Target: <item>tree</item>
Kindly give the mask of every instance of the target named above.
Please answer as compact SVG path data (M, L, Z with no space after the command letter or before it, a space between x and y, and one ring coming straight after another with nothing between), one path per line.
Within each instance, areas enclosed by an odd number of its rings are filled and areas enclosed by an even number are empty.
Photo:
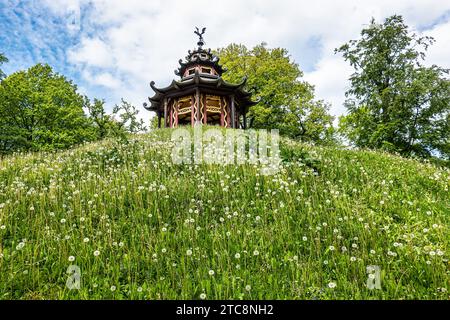
M6 56L4 54L0 53L0 65L4 63L8 62L8 60ZM4 72L0 69L0 81L6 76Z
M220 48L216 52L220 59L222 64L226 66L228 70L223 76L226 81L240 82L244 76L248 77L246 85L249 90L254 92L256 97L260 99L258 104L250 108L248 116L249 127L257 129L262 128L270 129L275 128L279 129L281 133L303 141L326 142L331 141L333 129L332 123L333 117L328 114L328 105L320 101L314 101L314 88L306 82L300 80L303 75L296 63L291 60L287 50L283 48L276 48L270 49L263 43L250 50L243 45L231 44L224 48Z
M87 100L77 92L77 87L63 76L53 71L51 67L47 65L38 64L26 70L14 73L3 80L0 84L0 152L10 152L16 150L50 150L68 147L84 141L93 140L96 134L83 111Z
M334 51L343 54L343 58L356 70L350 77L351 88L346 93L347 99L345 104L349 114L340 118L340 131L357 147L380 148L407 156L430 157L434 155L450 158L450 82L444 77L449 71L434 65L428 68L422 65L426 50L435 40L430 37L419 37L409 31L401 16L395 15L388 18L380 25L373 19L368 27L363 29L359 40L351 40Z
M119 106L117 103L113 109L113 118L116 122L119 129L130 133L138 133L147 130L144 124L143 119L138 119L139 110L135 109L137 108L123 99L121 99L121 103Z
M93 103L88 103L87 106L90 120L92 121L97 133L97 139L101 139L105 138L108 134L110 130L113 123L112 117L106 113L104 106L105 102L104 100L100 100L95 98Z

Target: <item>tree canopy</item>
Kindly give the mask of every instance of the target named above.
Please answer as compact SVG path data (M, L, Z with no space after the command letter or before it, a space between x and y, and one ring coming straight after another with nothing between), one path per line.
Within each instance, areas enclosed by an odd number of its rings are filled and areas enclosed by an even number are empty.
M77 87L63 76L54 72L49 65L38 64L26 70L14 73L3 80L0 84L0 152L10 152L16 150L49 150L63 148L85 141L94 139L95 134L83 110L87 102L85 98L77 92Z
M321 100L315 100L313 86L301 80L303 74L298 65L291 59L287 50L283 48L269 48L263 43L250 49L241 44L231 44L225 48L221 48L216 51L222 63L228 70L223 76L226 81L240 82L244 76L248 76L247 88L254 92L255 97L260 99L258 104L250 108L249 115L249 127L257 129L262 128L270 129L275 128L279 129L281 133L303 141L328 142L333 139L333 117L328 114L329 106Z
M435 65L428 67L423 65L426 50L435 41L430 37L420 37L409 31L401 16L395 15L385 19L384 24L377 24L373 18L370 25L362 30L360 39L352 40L336 49L355 70L350 79L351 88L346 92L348 114L340 119L340 129L353 145L360 147L377 148L399 153L406 156L429 157L435 155L450 158L450 82L445 76L449 71Z

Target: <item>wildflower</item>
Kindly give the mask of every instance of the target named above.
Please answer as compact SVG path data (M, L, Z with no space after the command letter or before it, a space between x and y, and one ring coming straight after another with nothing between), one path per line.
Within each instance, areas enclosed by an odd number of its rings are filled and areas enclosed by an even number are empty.
M16 247L16 250L21 250L25 245L25 243L24 242L20 242Z
M344 246L342 246L341 249L342 252L346 252L347 250L348 249Z
M83 242L86 243L90 241L89 238L87 238L87 237L83 239Z
M142 290L142 287L138 287L137 290L138 292L142 292L143 288Z
M162 229L162 232L166 232L167 230L166 226L165 228L164 226Z
M202 300L206 299L206 294L205 293L201 293L200 295L200 299Z
M235 256L236 259L239 259L240 257L240 253L236 253Z
M66 222L66 218L65 220L64 218L60 220L61 224L64 224Z
M335 249L335 247L333 246L329 246L329 250L332 251L336 250Z
M209 270L208 274L211 276L213 276L215 274L214 270L210 269L212 270Z
M305 236L303 236L302 239L303 241L307 241L307 237Z
M356 262L356 257L353 257L353 255L350 259L350 261L354 262L355 260Z
M431 251L429 252L430 256L435 256L436 252L435 251Z
M190 256L192 255L192 250L188 249L186 252L187 255Z
M1 225L3 226L0 226L0 229L3 230L7 227L5 225Z
M334 282L330 282L328 285L328 287L332 289L336 287L336 283Z
M256 221L260 221L261 217L259 216L257 216L255 217Z
M94 256L99 256L100 255L100 251L99 250L95 250L97 251L94 251L93 255L94 253Z
M251 286L250 285L246 285L245 288L246 291L251 291Z
M161 251L162 253L166 253L167 251L166 247L165 249L164 247ZM119 243L119 245L120 245L120 244Z
M75 257L73 256L69 256L68 259L68 261L73 262L75 259Z
M258 250L254 250L253 254L254 256L258 256L259 255L259 251Z
M110 289L113 293L116 289L116 285L115 287L114 285L110 287Z
M375 250L371 249L370 252L371 254L375 254L377 252Z

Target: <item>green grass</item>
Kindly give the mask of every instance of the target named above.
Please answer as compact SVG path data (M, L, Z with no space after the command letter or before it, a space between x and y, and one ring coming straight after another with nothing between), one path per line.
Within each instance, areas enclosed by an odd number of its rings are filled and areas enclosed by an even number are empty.
M432 165L377 152L344 150L313 146L283 141L284 162L281 171L273 176L260 175L258 167L249 165L173 165L171 159L170 129L133 137L128 144L108 140L61 152L13 155L0 160L0 299L198 299L203 292L207 299L449 299L448 227L450 170ZM81 289L72 291L66 287L67 269L73 263L81 269ZM378 265L381 270L381 289L369 290L366 286L368 265Z

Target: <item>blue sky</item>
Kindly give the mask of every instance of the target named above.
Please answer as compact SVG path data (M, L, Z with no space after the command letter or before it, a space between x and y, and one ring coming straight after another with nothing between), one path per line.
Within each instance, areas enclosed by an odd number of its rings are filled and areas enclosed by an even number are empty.
M304 78L315 86L317 98L323 99L332 105L331 111L335 116L346 112L342 105L348 77L352 70L342 58L333 53L333 49L343 43L358 36L360 30L374 17L379 21L392 14L402 14L412 29L419 33L433 36L437 42L429 51L427 63L450 68L450 0L423 0L335 1L327 0L305 1L282 0L276 1L216 1L212 9L210 1L199 1L81 0L0 0L0 49L10 60L1 67L7 75L40 62L46 63L78 84L80 91L91 98L95 97L105 99L109 109L122 97L139 106L152 94L148 84L152 79L160 86L166 86L175 76L173 72L179 58L183 58L188 50L194 47L196 40L193 30L195 26L207 26L205 38L208 47L215 48L234 42L252 46L264 41L271 47L280 46L287 48L304 72ZM151 115L142 108L141 114L146 120Z

